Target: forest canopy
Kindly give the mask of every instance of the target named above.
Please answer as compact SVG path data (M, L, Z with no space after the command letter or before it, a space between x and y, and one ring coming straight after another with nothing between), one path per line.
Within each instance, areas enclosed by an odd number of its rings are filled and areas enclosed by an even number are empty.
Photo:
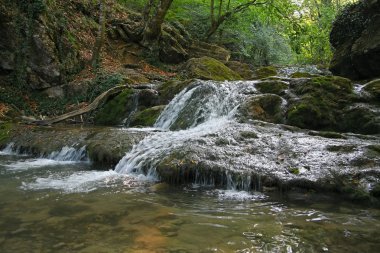
M223 45L233 52L233 58L256 65L285 64L328 64L331 58L332 53L329 41L329 35L333 21L340 10L349 4L356 2L355 0L173 0L166 14L166 22L179 21L185 26L194 39L205 40ZM143 13L148 3L154 3L154 0L117 0L121 3L136 11Z

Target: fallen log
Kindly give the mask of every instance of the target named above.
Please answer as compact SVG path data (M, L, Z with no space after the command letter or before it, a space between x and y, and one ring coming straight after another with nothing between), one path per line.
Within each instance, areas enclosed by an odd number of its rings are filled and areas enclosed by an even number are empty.
M68 119L90 112L96 109L111 96L119 93L126 89L131 87L127 85L122 85L124 86L117 86L110 89L102 93L102 94L95 98L93 102L87 106L83 108L64 114L57 117L45 120L32 120L28 122L26 122L30 124L43 125L50 125L61 122Z

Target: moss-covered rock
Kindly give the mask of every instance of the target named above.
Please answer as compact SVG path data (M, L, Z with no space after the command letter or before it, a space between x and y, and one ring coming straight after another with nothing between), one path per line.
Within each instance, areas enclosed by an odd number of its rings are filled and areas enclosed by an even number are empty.
M240 75L227 67L221 62L217 60L210 57L203 57L199 58L193 58L187 61L184 68L185 75L192 78L197 78L205 80L213 80L217 81L232 80L240 80L242 79Z
M228 61L225 65L232 70L239 74L243 79L248 80L252 79L253 77L254 72L253 72L248 64L243 63L236 61Z
M346 137L342 134L334 132L326 131L311 131L307 133L312 136L320 136L325 138L334 139L346 139Z
M291 74L290 77L293 78L308 78L317 77L320 75L313 74L306 72L295 72Z
M380 116L378 115L368 107L362 106L352 106L346 110L340 115L340 119L338 123L338 130L346 132L351 132L365 134L380 134Z
M256 84L256 88L262 93L270 93L278 95L282 95L287 88L288 88L288 84L282 81L278 81L272 80L274 81L267 80L269 81L263 81Z
M131 89L126 89L114 98L109 99L106 103L96 114L94 120L95 124L100 125L117 125L121 124L124 119L128 116L131 111L133 111L136 104L133 98L135 92Z
M374 99L375 99L380 102L380 79L376 79L368 83L364 86L364 90L370 93Z
M183 81L176 80L172 80L162 83L158 88L159 95L160 97L160 102L163 104L167 104L179 93L190 84L194 80L191 79Z
M353 86L350 80L345 78L333 76L315 77L308 80L304 80L293 87L293 91L300 97L300 99L292 103L289 108L287 114L287 124L294 125L302 128L317 129L338 129L338 122L343 109L353 99Z
M257 96L253 97L246 101L239 109L239 121L245 122L251 119L258 120L275 123L280 123L283 121L283 117L281 108L282 102L282 98L276 95L272 94L263 94L265 95Z
M153 126L155 122L159 116L162 111L164 110L165 106L163 105L159 106L152 107L136 113L137 114L134 114L131 121L130 126L144 126L146 127Z
M13 126L12 123L0 123L0 147L6 144L11 136L11 131Z
M278 73L275 67L271 66L267 66L265 67L261 67L255 70L255 75L254 73L255 79L260 79L269 77L274 76L276 76Z

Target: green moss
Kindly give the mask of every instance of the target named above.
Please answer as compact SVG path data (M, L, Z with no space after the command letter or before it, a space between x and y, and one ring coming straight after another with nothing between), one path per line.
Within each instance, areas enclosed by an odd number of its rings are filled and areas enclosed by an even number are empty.
M288 124L304 128L314 129L339 130L338 124L339 124L343 108L352 100L353 86L350 80L345 78L333 76L325 77L315 77L304 83L297 85L294 89L295 93L300 96L300 99L291 105L287 113Z
M256 84L257 89L262 93L270 93L278 95L280 95L285 92L283 91L288 88L288 86L285 82L279 81L264 81Z
M153 126L155 122L159 116L162 111L164 110L165 106L155 106L136 113L133 117L130 126L143 126L147 127L148 126Z
M232 80L240 80L242 79L240 75L227 67L221 62L213 58L209 57L202 57L200 58L195 58L191 59L186 63L186 67L187 75L193 78L197 78L205 80L213 80L217 81Z
M312 74L305 72L296 72L294 73L293 73L289 76L292 78L307 78L316 77L319 75Z
M194 81L191 78L190 80L180 81L176 80L172 80L165 82L160 85L158 89L160 97L160 100L165 104L169 103L174 97L175 95L179 93L190 84L190 83Z
M298 175L299 175L300 171L299 168L291 167L293 168L289 168L288 170L291 174Z
M127 117L129 112L134 109L131 109L133 105L133 97L132 99L134 93L132 89L126 89L114 98L110 99L96 115L94 119L95 124L102 125L116 125L121 124L123 119Z
M0 123L0 146L5 145L9 139L10 137L11 131L13 127L14 126L10 123Z
M371 145L367 146L368 149L376 152L380 154L380 145Z
M256 79L260 79L265 78L272 76L276 76L278 74L276 68L272 66L268 66L264 67L261 67L255 70L255 73Z
M330 145L326 147L327 150L331 152L340 152L347 153L351 152L355 150L356 146L352 145Z

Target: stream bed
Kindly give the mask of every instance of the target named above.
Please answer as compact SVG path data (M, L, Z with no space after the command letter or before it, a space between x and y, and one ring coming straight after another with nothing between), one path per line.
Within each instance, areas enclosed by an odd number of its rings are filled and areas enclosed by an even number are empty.
M182 252L358 252L376 252L380 246L380 210L353 204L331 197L327 198L322 195L311 197L301 193L289 199L276 193L263 193L215 189L197 185L187 185L179 187L170 187L164 184L158 184L143 175L121 175L113 171L95 171L87 161L71 161L58 156L38 159L25 156L17 156L3 151L0 156L0 252Z

